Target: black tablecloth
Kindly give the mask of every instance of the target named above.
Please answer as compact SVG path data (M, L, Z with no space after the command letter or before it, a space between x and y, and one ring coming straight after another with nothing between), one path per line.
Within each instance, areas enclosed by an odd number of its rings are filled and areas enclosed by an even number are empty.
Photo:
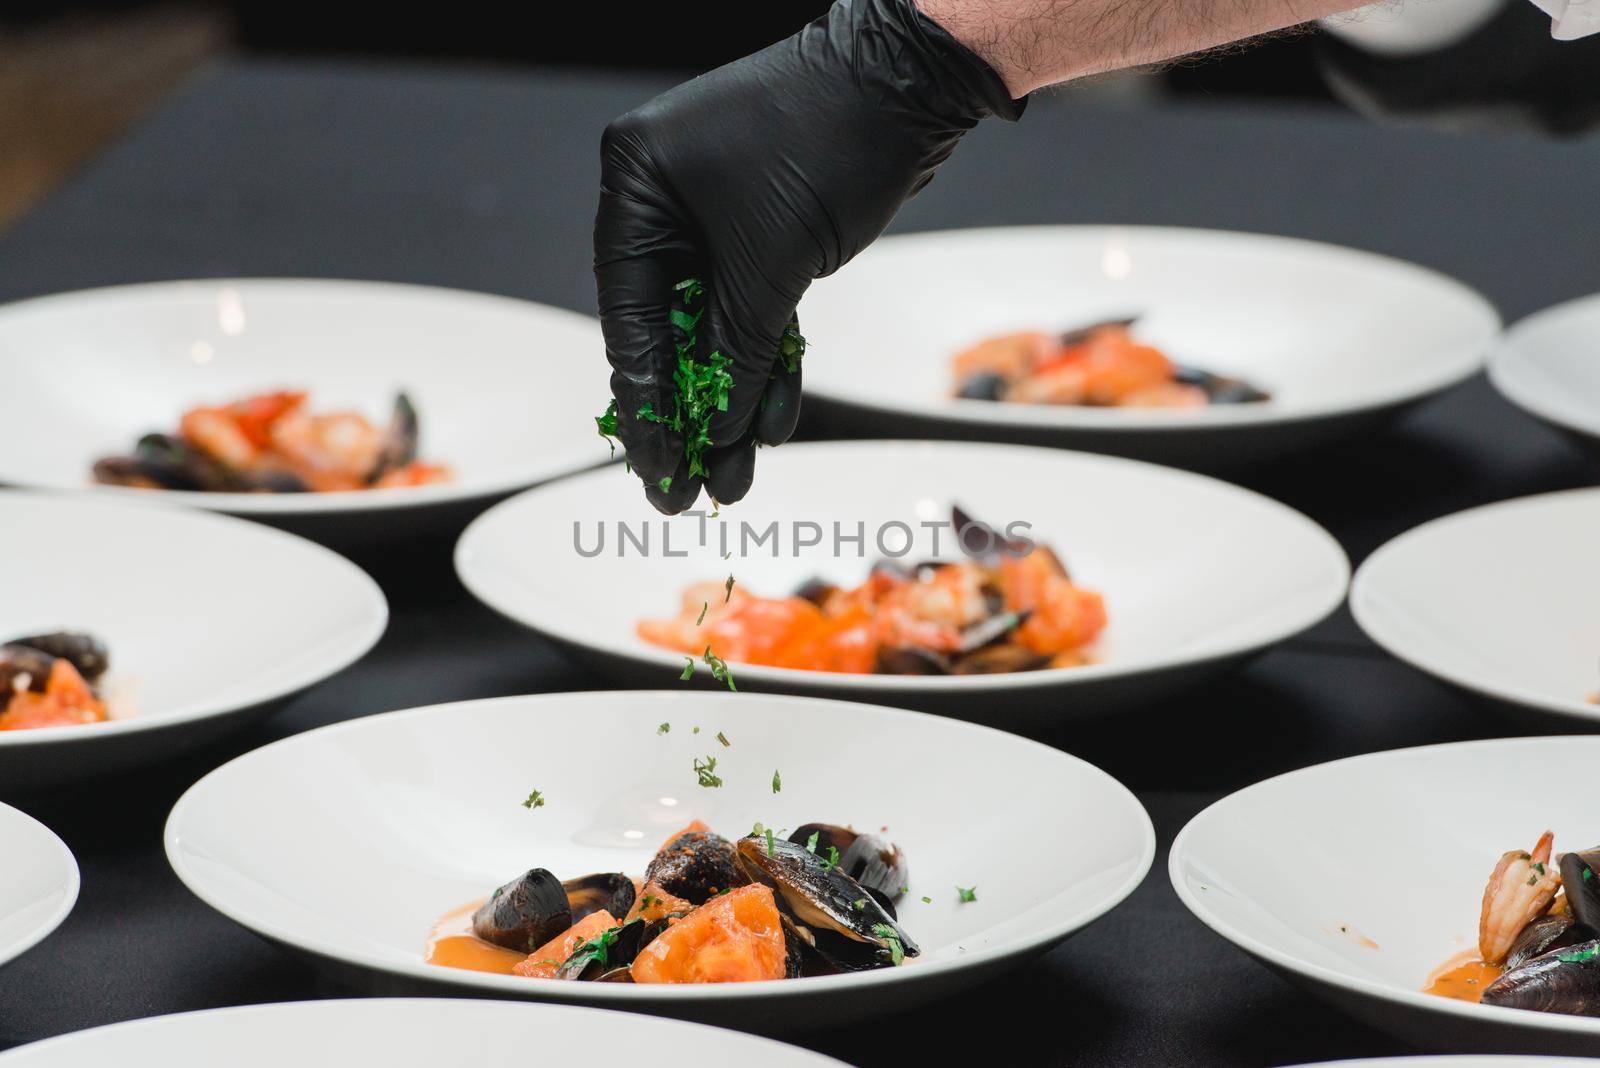
M207 74L0 241L0 299L119 282L211 275L349 276L443 284L511 294L592 312L589 233L602 123L662 87L647 79L579 73L494 73L277 63L226 65ZM1383 655L1341 614L1206 691L1120 720L1063 730L1047 739L1104 767L1135 790L1152 815L1163 849L1149 878L1125 905L1045 957L949 1003L841 1031L810 1020L801 1042L856 1064L938 1063L963 1040L981 1040L994 1064L1282 1064L1403 1051L1394 1042L1328 1010L1215 937L1181 907L1165 876L1165 847L1187 818L1226 792L1280 771L1358 752L1551 728L1471 703ZM1020 125L981 127L895 225L901 230L1002 223L1157 223L1266 231L1326 240L1401 256L1449 272L1482 289L1509 319L1600 288L1600 251L1593 214L1600 144L1377 127L1326 111L1118 105L1071 93L1040 98ZM394 619L375 652L224 748L122 780L19 801L68 841L83 870L81 900L57 934L0 972L0 1048L111 1021L195 1008L325 995L310 967L215 914L181 887L163 859L159 838L168 807L192 780L230 756L292 732L378 711L446 700L595 686L559 652L476 605L454 580L445 542L358 553L390 597ZM1420 521L1485 501L1595 482L1596 462L1507 405L1479 377L1425 405L1387 433L1275 465L1241 479L1323 522L1358 562L1383 541ZM1294 842L1262 842L1263 857L1293 855Z

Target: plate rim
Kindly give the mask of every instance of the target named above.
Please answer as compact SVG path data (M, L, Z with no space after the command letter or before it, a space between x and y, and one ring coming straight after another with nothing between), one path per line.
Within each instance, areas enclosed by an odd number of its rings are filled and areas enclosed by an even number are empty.
M149 715L143 713L100 722L0 732L0 756L11 750L84 742L158 730L230 716L290 696L323 681L365 658L387 632L390 615L387 599L380 586L366 571L339 553L299 535L267 525L205 509L174 509L171 513L179 523L196 523L255 532L268 540L285 539L346 574L372 614L352 650L302 678L214 708L203 702L192 702L173 711ZM44 501L53 499L116 511L135 508L112 500L78 493L39 489L0 488L0 501L23 497Z
M1379 580L1372 577L1397 548L1402 551L1413 539L1423 539L1458 521L1470 522L1482 514L1517 510L1530 504L1566 498L1590 497L1600 501L1600 486L1551 491L1489 502L1439 516L1409 528L1385 542L1366 557L1351 578L1348 600L1351 614L1360 630L1378 647L1401 662L1439 682L1515 706L1591 722L1600 720L1600 705L1577 698L1544 697L1500 684L1489 678L1459 675L1443 669L1414 651L1404 648L1404 640L1396 637L1373 605L1372 585Z
M146 489L95 484L85 475L84 485L64 485L33 480L22 482L0 482L1 487L68 493L193 508L236 515L289 517L381 513L428 506L467 503L503 495L617 462L596 453L591 443L581 437L540 454L544 461L524 472L469 485L453 482L421 486L295 494L233 493ZM0 331L10 315L77 299L176 293L199 287L236 286L286 290L297 287L325 287L347 291L361 289L497 305L525 312L534 309L591 329L595 336L597 360L604 348L599 323L593 316L523 297L443 285L336 276L230 275L211 277L188 277L132 282L52 292L0 303Z
M15 960L42 942L57 930L74 909L81 889L81 872L75 856L60 836L40 820L15 806L0 802L0 812L19 817L25 827L31 825L29 833L38 832L39 837L56 855L58 859L64 859L67 878L67 891L62 901L46 920L19 941L8 945L0 945L0 968Z
M1314 519L1272 497L1216 477L1141 460L1077 450L1007 443L886 438L803 441L788 446L790 453L856 449L909 449L958 452L1029 453L1039 457L1143 469L1188 482L1206 483L1214 491L1242 496L1270 508L1331 550L1330 562L1336 561L1342 577L1302 623L1280 628L1245 645L1158 658L1135 665L1111 662L983 675L915 676L840 673L735 663L737 680L746 678L764 685L831 691L871 691L873 695L1043 690L1063 685L1112 681L1203 666L1270 648L1309 630L1333 614L1348 598L1352 576L1349 556L1333 535ZM672 672L681 671L684 654L668 650L598 646L535 624L511 613L470 576L472 548L468 541L526 498L551 487L530 488L486 509L463 528L451 554L457 578L478 602L519 626L564 645L575 645L590 652ZM560 480L563 486L602 475L599 470Z
M911 418L962 427L1071 434L1140 434L1177 435L1236 431L1254 427L1279 427L1383 411L1425 399L1465 380L1484 368L1505 327L1499 309L1472 285L1441 270L1388 254L1310 238L1245 230L1159 225L1100 223L979 226L897 232L881 238L875 245L910 243L958 235L1035 233L1170 236L1262 243L1303 254L1315 252L1411 272L1457 292L1486 316L1487 334L1467 354L1413 388L1355 404L1310 404L1285 410L1271 402L1258 406L1226 405L1179 412L1160 409L1098 409L1067 405L1017 405L952 398L950 407L910 406L849 397L816 384L808 386L808 396L827 404L901 418Z
M55 1048L69 1048L86 1035L114 1031L120 1033L136 1028L160 1032L185 1026L180 1022L190 1017L254 1015L291 1017L284 1023L293 1024L303 1013L323 1013L336 1018L350 1005L383 1006L369 1010L378 1016L388 1008L447 1012L458 1006L472 1006L474 1011L508 1016L572 1012L605 1018L619 1016L618 1010L569 1003L460 997L390 996L345 996L282 1001L248 1002L123 1019L46 1037L0 1052L0 1066L26 1062L25 1053L31 1056L43 1049L53 1056ZM658 1026L690 1036L712 1030L731 1036L731 1041L749 1044L751 1053L775 1046L795 1054L794 1063L844 1066L843 1062L805 1047L780 1041L762 1034L724 1028L668 1016L628 1013L624 1015L645 1027ZM601 1018L590 1023L604 1023Z
M1036 741L990 727L893 707L816 697L775 694L742 695L658 690L600 690L513 695L443 703L357 717L280 739L234 758L197 780L176 800L163 827L162 842L169 866L191 893L229 920L270 939L329 961L435 985L441 984L535 1000L618 1006L686 1000L713 1003L788 998L890 984L920 985L948 975L1043 951L1086 927L1122 904L1147 879L1159 845L1149 812L1133 792L1118 779L1084 759ZM579 984L533 988L517 977L428 965L420 956L416 961L381 961L357 957L319 939L306 939L275 923L253 922L197 884L197 875L184 861L181 821L204 784L260 753L316 735L331 735L360 730L374 721L459 715L461 709L530 703L537 705L551 699L602 702L619 700L671 704L739 701L751 697L787 704L829 703L872 714L931 721L935 728L1002 736L1007 743L1040 750L1098 779L1123 801L1138 833L1132 872L1099 901L1047 926L1004 944L906 968L889 968L809 978L802 984L779 980L716 984ZM657 711L636 713L651 718Z
M1168 879L1178 897L1192 915L1229 944L1260 960L1306 979L1387 1004L1502 1025L1552 1031L1600 1035L1600 1019L1477 1004L1406 989L1357 976L1351 976L1314 962L1306 961L1239 930L1201 904L1201 898L1189 891L1181 869L1192 832L1203 819L1219 819L1213 812L1243 796L1275 786L1283 780L1310 776L1329 768L1360 762L1386 762L1418 757L1433 751L1505 746L1524 747L1576 743L1600 746L1600 735L1570 735L1513 736L1438 743L1356 754L1283 772L1244 786L1207 805L1185 823L1173 840L1168 852Z
M1486 365L1487 377L1497 392L1510 403L1547 424L1590 437L1600 437L1600 412L1587 422L1549 404L1542 392L1530 386L1525 376L1525 367L1532 359L1532 352L1526 347L1528 334L1552 322L1559 322L1571 316L1587 317L1600 323L1600 293L1594 293L1559 302L1524 316L1506 327L1490 354Z

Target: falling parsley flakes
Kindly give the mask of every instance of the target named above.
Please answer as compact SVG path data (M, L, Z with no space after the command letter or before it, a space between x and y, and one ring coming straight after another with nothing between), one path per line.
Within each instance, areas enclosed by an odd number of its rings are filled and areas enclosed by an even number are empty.
M684 668L679 677L681 682L691 680L695 672L695 660L691 657L686 657L686 663Z
M658 727L656 733L659 735L664 735L670 732L671 727L670 722L663 722Z
M713 678L726 684L730 691L737 692L737 688L730 670L725 660L713 653L708 645L705 650L702 658L705 664L710 668Z
M923 896L920 900L925 904L933 904L933 900L931 897Z
M709 606L709 601L703 603L702 608L696 621L696 626L700 626L703 622L707 613Z
M718 731L716 735L717 740L725 747L731 747L731 743L722 731Z
M541 791L535 788L521 804L525 809L532 810L544 806L546 801Z
M721 788L724 784L722 778L714 773L717 762L716 757L708 755L703 761L699 758L694 758L693 767L698 779L698 785L704 788Z
M962 888L957 886L960 902L967 903L976 902L975 886L968 888Z
M808 838L805 847L808 853L816 854L817 846L819 840L820 832L813 832Z
M771 785L772 789L772 793L776 794L781 792L782 786L780 771L775 769ZM816 835L812 835L814 840Z
M727 579L725 585L725 603L729 602L735 583L735 578L731 573Z

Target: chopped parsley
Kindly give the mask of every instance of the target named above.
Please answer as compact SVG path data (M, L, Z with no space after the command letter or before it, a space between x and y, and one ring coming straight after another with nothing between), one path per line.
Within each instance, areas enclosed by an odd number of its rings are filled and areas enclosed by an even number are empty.
M780 771L775 769L771 784L772 793L775 794L781 792L782 786ZM816 836L812 835L813 841Z
M931 897L923 896L920 900L925 904L933 904L933 900Z
M769 857L774 855L774 833L769 827L764 831L767 853Z
M658 481L658 485L661 491L665 492L669 491L673 481L672 476L667 476Z
M693 767L698 779L698 785L705 788L720 788L724 784L722 778L714 773L717 761L715 757L708 755L703 761L699 758L694 758Z
M960 901L964 903L972 902L976 901L975 886L968 888L957 887Z
M541 791L535 788L521 804L526 809L532 810L544 806L546 801Z
M731 594L735 584L735 578L731 573L727 579L725 585L725 604L731 599Z
M1570 953L1558 954L1557 959L1562 962L1569 963L1587 963L1596 959L1600 954L1600 944L1592 944L1580 949L1576 949Z
M696 621L696 626L700 626L703 622L709 607L709 601L703 603L702 608Z
M824 871L829 871L838 866L840 855L836 847L831 844L828 848L829 857L823 859Z
M726 684L730 691L738 692L732 675L725 660L713 653L708 644L702 658L711 671L713 678Z
M592 961L604 967L608 960L610 947L616 940L621 927L609 929L575 947L563 966L564 969L580 970Z
M656 731L657 735L664 735L670 732L671 727L670 722L663 722L658 727Z
M860 911L864 910L866 903L866 899L862 898L863 899L857 899L852 902L852 906L856 911Z
M717 740L725 747L731 747L731 743L722 731L718 731L716 735Z
M1586 882L1591 880L1593 877L1593 870L1585 866L1582 876L1582 881Z
M595 419L599 435L607 442L613 457L616 450L617 424L617 405L614 399L602 414Z
M802 358L806 351L807 343L805 338L799 333L797 320L792 319L781 335L778 347L778 359L785 371L791 374L798 370Z
M679 677L681 682L691 680L695 672L695 660L691 657L686 657L686 663L684 668Z
M820 832L813 832L808 838L805 847L808 853L816 854Z
M890 953L892 966L898 966L902 964L905 956L899 933L895 928L887 924L878 923L873 925L872 930L873 934L883 940Z

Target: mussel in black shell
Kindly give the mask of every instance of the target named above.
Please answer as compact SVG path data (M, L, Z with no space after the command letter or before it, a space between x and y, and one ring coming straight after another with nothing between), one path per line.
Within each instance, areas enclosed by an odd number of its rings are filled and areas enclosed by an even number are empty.
M1542 955L1506 972L1483 990L1482 1004L1580 1016L1600 1016L1600 940L1590 940Z
M636 890L632 879L621 873L598 873L567 881L562 884L566 893L571 915L571 922L575 924L592 914L604 910L620 922L634 905Z
M744 885L750 881L736 861L733 843L710 831L686 831L668 842L653 858L646 870L645 882L655 884L668 893L698 905L703 904L718 893Z
M496 889L485 903L473 913L472 930L479 939L511 949L529 953L571 927L573 923L567 892L562 883L547 869L537 868Z
M789 841L806 848L826 860L831 860L837 854L837 867L872 893L892 916L895 912L893 902L905 892L910 880L909 867L904 854L897 845L879 836L855 831L851 828L821 823L808 823L796 829L789 837Z
M917 956L920 950L871 891L819 855L794 842L754 835L740 840L735 848L739 863L748 877L773 889L780 909L809 936L810 946L830 964L842 970L862 970L896 964L900 958Z
M1566 913L1557 913L1539 917L1527 924L1513 942L1505 961L1505 969L1509 971L1536 957L1583 942L1591 936Z

